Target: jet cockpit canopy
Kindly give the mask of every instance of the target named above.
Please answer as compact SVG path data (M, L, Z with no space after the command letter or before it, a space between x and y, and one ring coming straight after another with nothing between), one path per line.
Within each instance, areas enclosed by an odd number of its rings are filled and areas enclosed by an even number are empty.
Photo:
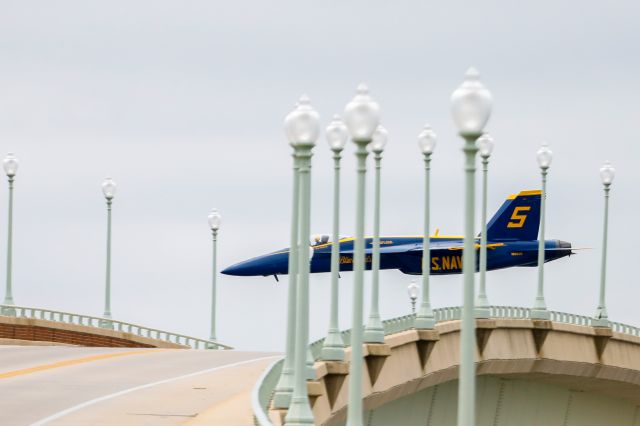
M317 235L313 235L310 239L310 244L311 246L315 246L327 244L333 242L331 236L327 234L315 234ZM342 239L346 237L340 236L339 239Z

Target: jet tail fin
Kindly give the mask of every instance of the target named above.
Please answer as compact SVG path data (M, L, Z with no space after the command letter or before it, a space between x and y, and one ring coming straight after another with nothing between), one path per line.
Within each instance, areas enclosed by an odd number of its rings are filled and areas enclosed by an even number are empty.
M487 241L537 240L540 222L540 207L542 190L534 190L532 191L522 191L518 194L509 196L487 225Z

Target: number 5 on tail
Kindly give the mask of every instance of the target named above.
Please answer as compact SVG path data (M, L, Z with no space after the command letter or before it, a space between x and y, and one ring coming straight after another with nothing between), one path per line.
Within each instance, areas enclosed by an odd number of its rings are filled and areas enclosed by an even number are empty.
M527 218L527 213L524 214L520 212L527 212L531 210L531 206L520 206L515 208L511 217L507 225L508 228L522 228Z

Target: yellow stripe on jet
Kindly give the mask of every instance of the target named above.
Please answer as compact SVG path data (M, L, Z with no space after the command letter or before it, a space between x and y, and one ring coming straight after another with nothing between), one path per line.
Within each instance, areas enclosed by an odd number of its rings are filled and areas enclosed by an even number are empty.
M495 249L496 247L500 247L506 245L503 243L491 243L486 245L486 247L489 249ZM457 246L459 247L453 247L447 249L449 250L462 250L465 248L462 246ZM481 245L477 243L474 245L476 249L480 249Z
M525 191L520 191L522 192L518 193L518 196L525 196L536 195L540 195L542 194L542 190L529 190Z
M525 196L537 195L541 195L543 191L539 190L525 190L527 191L522 191L517 194L513 194L509 195L506 199L508 200L512 200L518 197Z

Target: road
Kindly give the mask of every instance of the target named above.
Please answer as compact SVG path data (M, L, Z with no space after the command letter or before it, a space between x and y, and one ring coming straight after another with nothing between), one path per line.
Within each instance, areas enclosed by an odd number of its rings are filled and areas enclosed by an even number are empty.
M233 425L251 424L249 393L262 371L280 356L272 353L167 349L88 348L52 346L0 346L0 425L50 425L166 425L198 423L198 414L205 412L208 419L225 419L215 423Z

